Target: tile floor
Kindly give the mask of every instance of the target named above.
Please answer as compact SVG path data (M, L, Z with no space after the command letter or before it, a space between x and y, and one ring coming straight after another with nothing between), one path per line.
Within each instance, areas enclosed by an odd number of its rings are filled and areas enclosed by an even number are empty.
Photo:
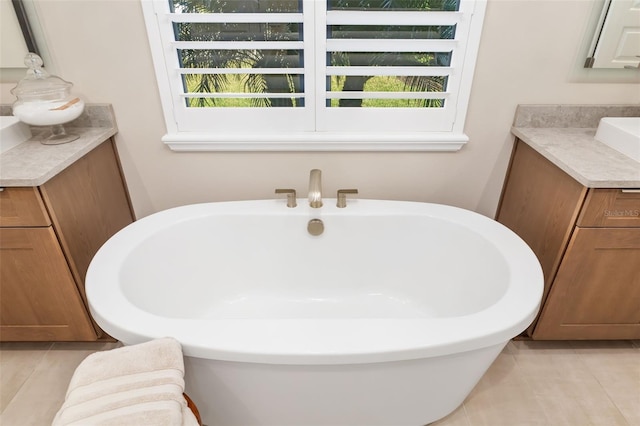
M446 418L433 424L439 426L510 426L535 425L554 426L558 425L577 426L597 425L608 426L640 426L640 341L584 342L545 342L511 341L460 408ZM118 343L1 343L0 351L0 426L49 425L64 398L65 391L75 367L90 353L117 347Z

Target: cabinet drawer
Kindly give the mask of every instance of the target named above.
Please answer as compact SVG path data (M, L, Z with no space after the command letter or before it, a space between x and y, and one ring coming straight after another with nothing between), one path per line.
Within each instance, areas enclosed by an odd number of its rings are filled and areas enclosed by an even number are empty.
M3 188L0 192L0 227L30 227L49 226L51 222L37 188L33 187L12 187L10 188Z
M583 207L578 219L578 226L585 227L640 227L640 189L590 189L588 193Z

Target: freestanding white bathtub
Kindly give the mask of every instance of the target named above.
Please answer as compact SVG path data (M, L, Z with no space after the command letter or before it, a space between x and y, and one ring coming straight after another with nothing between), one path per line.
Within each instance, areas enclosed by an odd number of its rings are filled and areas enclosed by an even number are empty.
M165 336L174 337L184 345L187 391L200 410L204 423L210 426L288 425L419 426L442 418L459 406L506 344L530 324L538 311L543 289L542 271L536 257L521 239L496 221L466 210L442 205L395 201L349 200L347 208L337 209L334 200L325 200L323 208L313 209L301 201L296 208L286 208L284 199L189 205L157 213L133 223L110 239L94 257L87 275L86 288L92 314L101 328L127 345ZM306 232L309 220L322 219L325 230L315 237Z

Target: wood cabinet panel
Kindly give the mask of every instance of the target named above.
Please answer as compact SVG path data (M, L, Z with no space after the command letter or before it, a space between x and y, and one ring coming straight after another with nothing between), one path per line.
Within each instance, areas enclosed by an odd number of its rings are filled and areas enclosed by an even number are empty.
M58 340L81 341L92 341L97 337L58 243L55 233L51 227L41 228L0 228L0 336L3 341L23 340L38 341L54 341Z
M0 227L50 226L51 223L37 188L31 187L14 187L10 188L4 188L0 193Z
M545 279L544 301L553 280L580 209L586 194L585 188L522 141L518 141L515 147L496 219L519 235L531 247L541 264Z
M640 228L613 229L609 228L576 228L557 276L533 335L537 339L640 339Z
M133 217L125 186L121 176L116 154L111 140L100 145L68 168L40 187L43 197L51 213L52 220L69 263L71 270L79 284L80 293L85 300L84 282L89 264L97 251L112 235L133 221Z
M577 225L584 227L640 227L640 190L634 191L619 189L590 189L587 196L584 207L578 219Z

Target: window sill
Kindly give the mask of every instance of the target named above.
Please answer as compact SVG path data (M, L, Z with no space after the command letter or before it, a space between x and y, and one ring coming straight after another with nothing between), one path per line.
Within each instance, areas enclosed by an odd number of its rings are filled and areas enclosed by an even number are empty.
M161 140L174 151L188 152L207 151L226 151L230 152L259 151L347 152L351 151L410 152L454 152L460 150L468 141L468 137L461 133L422 133L374 134L360 133L356 134L336 133L297 133L275 134L217 134L184 132L166 134Z

